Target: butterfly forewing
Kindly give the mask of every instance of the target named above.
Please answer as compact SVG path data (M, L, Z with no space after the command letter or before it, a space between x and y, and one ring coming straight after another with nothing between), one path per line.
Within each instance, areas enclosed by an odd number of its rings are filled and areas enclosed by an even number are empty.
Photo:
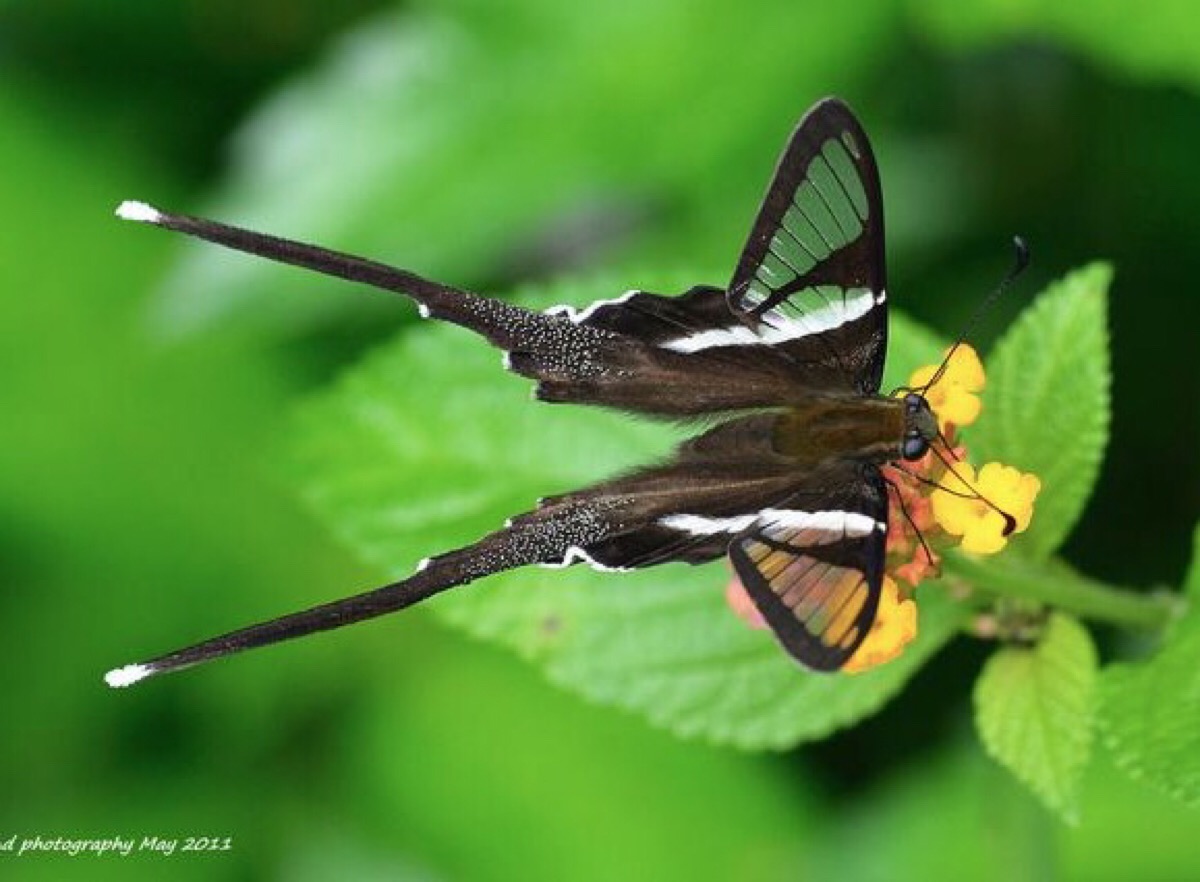
M807 363L839 358L858 392L876 392L881 378L886 337L886 289L882 200L877 167L866 136L848 108L835 98L819 103L801 122L784 152L729 287L730 306L760 320L759 336L774 337L798 362Z
M846 663L864 639L875 619L882 582L886 531L886 497L877 468L865 466L859 483L849 479L820 504L808 503L806 509L790 508L765 512L752 527L733 541L728 554L744 587L782 645L795 659L816 670L836 670Z

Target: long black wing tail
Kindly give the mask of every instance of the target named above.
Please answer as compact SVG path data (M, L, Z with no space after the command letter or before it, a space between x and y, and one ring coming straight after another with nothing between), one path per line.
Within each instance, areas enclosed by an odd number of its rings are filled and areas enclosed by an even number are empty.
M617 335L577 324L557 315L540 313L493 298L485 297L428 279L410 271L322 247L256 232L193 216L163 211L143 203L126 201L117 208L118 217L175 231L238 251L404 295L415 301L422 316L447 321L478 333L495 346L506 351L521 350L536 354L542 372L548 378L586 378L600 369L596 350L614 341Z
M582 549L605 540L620 525L619 498L602 498L573 503L548 505L514 519L505 527L468 546L423 561L416 572L408 578L365 593L327 603L215 637L192 646L108 672L104 679L113 688L128 686L147 677L178 670L235 653L349 625L404 609L442 592L492 574L535 563L565 565L579 561L594 563Z

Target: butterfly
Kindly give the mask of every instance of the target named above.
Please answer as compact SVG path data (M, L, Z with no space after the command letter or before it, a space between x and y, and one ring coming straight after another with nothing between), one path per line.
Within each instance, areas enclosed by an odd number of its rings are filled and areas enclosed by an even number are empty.
M114 688L243 650L342 626L403 609L451 588L517 567L587 565L609 572L671 562L702 563L726 557L783 649L810 670L837 671L852 657L875 622L882 586L889 505L882 464L921 458L938 435L937 420L920 390L896 397L879 394L888 337L882 194L878 170L867 136L847 104L830 97L816 104L799 122L780 159L728 287L697 286L674 298L638 290L579 309L567 305L540 312L429 280L407 270L134 202L121 204L118 216L184 233L231 248L407 295L423 316L468 328L502 351L507 370L536 382L535 397L544 402L584 404L667 418L717 417L719 421L676 449L671 459L570 493L549 497L472 544L425 559L409 579L246 628L105 675Z

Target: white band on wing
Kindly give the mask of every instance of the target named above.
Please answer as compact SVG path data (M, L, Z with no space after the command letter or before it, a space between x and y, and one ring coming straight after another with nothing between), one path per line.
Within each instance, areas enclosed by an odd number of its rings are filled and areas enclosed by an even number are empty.
M660 526L697 536L715 535L721 533L738 534L758 523L768 527L791 529L809 529L847 537L861 537L886 528L886 524L862 513L834 510L809 512L793 510L767 508L756 514L719 518L688 514L669 515L658 519Z
M874 292L866 288L845 289L845 298L832 300L820 307L796 316L787 315L775 310L770 310L764 318L767 322L756 332L742 323L725 328L708 330L664 342L662 348L686 354L719 347L745 345L774 345L827 332L864 316L878 303Z

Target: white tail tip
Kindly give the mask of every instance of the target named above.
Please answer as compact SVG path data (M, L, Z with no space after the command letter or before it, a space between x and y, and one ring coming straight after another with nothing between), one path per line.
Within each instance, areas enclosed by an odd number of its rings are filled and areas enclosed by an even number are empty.
M115 212L116 216L122 219L131 221L154 224L158 223L163 217L158 210L146 203L138 201L124 201L117 208Z
M107 685L112 688L125 688L144 679L154 673L154 669L150 666L139 664L132 664L121 668L112 670L105 674L104 678Z

